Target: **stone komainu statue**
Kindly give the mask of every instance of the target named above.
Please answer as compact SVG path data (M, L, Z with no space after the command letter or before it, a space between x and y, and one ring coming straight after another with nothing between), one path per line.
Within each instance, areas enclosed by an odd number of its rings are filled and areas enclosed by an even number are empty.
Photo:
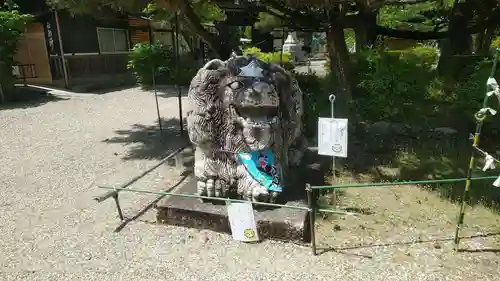
M189 111L187 115L187 123L189 138L195 146L195 161L194 174L197 180L198 195L213 197L227 197L229 192L233 191L246 200L274 202L280 193L287 185L286 180L290 167L299 165L305 148L305 142L302 135L302 122L303 108L302 93L295 79L286 71L278 65L265 63L253 57L231 57L228 61L212 60L199 70L191 83L188 95ZM272 188L254 168L268 171L274 176L272 182L276 188ZM268 157L274 158L269 166L258 167ZM257 162L243 162L256 153ZM244 163L256 163L255 167ZM265 150L267 154L258 154Z

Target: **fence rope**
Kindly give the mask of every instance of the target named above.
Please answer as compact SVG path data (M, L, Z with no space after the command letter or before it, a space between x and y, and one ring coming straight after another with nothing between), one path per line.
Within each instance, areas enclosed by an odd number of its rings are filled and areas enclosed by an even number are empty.
M373 183L361 183L347 184L324 186L311 186L312 189L341 189L354 188L375 187L379 187L403 185L421 185L430 184L447 183L467 181L467 178L450 178L448 179L425 180L415 181L397 181L393 182ZM486 180L497 179L499 176L486 176L482 177L469 178L471 180Z
M99 188L113 190L130 192L147 194L151 194L165 196L175 196L187 198L192 198L212 200L219 201L239 203L251 203L257 205L285 208L299 210L309 211L312 210L308 207L297 206L280 204L261 202L256 202L244 200L227 198L215 197L202 196L194 194L188 194L165 192L159 192L151 191L136 189L115 187L103 186L99 186ZM346 212L328 209L318 209L317 211L321 213L329 213L347 215L353 216L355 215L359 215L358 213L350 212Z

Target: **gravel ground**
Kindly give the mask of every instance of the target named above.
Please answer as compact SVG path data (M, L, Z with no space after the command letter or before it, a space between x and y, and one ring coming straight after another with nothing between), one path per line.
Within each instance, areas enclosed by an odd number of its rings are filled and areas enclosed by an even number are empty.
M316 280L457 280L452 277L448 278L438 265L426 264L400 263L388 258L389 252L369 259L353 255L332 252L313 257L308 247L269 241L258 244L245 244L232 241L230 236L216 233L153 224L154 212L150 211L129 224L118 233L113 231L120 226L112 200L99 204L93 201L92 197L104 192L95 185L123 182L155 164L160 155L166 153L164 147L152 140L159 134L155 126L156 114L153 96L138 89L128 89L104 94L73 94L58 92L59 100L37 105L0 110L0 189L0 280L163 280L303 280L307 278ZM165 166L132 187L142 189L159 190L173 185L180 179L179 172ZM156 198L122 192L121 199L126 216L134 216ZM165 118L178 116L176 97L165 93L160 99L160 109ZM172 148L180 142L174 132L167 132L165 145ZM175 128L176 123L166 120L167 129Z

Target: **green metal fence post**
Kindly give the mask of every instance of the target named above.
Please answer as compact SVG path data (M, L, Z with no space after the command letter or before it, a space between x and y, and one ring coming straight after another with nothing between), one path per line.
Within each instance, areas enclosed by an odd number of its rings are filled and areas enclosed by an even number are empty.
M467 176L463 193L461 200L460 212L459 212L455 234L454 241L454 248L456 252L459 247L460 239L459 234L464 222L465 212L467 201L470 195L470 191L472 172L474 168L475 158L475 147L479 145L480 136L482 132L483 123L487 113L485 111L484 116L479 116L476 114L477 123L475 133L473 139L473 148L469 162L469 168L468 166ZM500 49L497 49L495 54L490 76L490 78L494 78L496 73L497 63L500 53ZM486 108L488 103L489 97L486 93L483 103L482 108ZM486 92L490 91L489 86L487 86Z
M329 101L331 106L331 116L332 120L335 118L334 111L336 96L333 94L332 93L329 97ZM335 181L336 181L336 157L334 156L332 156L332 180ZM333 192L333 200L332 204L334 209L336 209L337 203L337 192L335 188L334 188L332 194Z
M124 221L124 218L120 204L118 196L118 193L115 193L113 196L117 209L118 215L121 221Z
M315 203L314 192L310 184L306 184L306 189L308 202L309 212L310 233L311 239L311 246L313 255L317 255L316 247L315 230L315 218L316 212Z

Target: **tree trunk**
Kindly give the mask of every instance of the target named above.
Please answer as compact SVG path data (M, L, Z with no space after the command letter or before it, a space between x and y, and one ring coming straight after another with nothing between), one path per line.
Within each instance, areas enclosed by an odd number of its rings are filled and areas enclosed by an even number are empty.
M348 49L345 41L343 25L338 20L334 20L331 24L327 32L327 45L330 62L330 70L333 75L335 75L337 83L337 92L342 95L342 99L347 103L351 101L352 97L352 83L350 69L350 61Z
M312 45L313 33L314 32L303 32L302 36L304 45L306 46L310 46Z
M359 19L355 28L356 48L356 52L360 52L369 48L375 44L377 36L376 30L377 20L377 12L365 11L367 12L360 12Z
M216 24L216 28L219 32L218 37L220 41L220 47L221 47L220 51L221 53L219 54L223 60L228 59L231 55L232 51L241 52L239 46L239 42L238 27L229 26L223 22Z
M448 31L448 39L443 40L442 44L440 57L437 70L438 70L439 75L447 79L453 79L456 73L455 70L459 70L461 67L455 63L459 61L452 57L456 55L461 55L470 54L472 50L472 40L471 33L467 31L467 26L472 16L471 7L468 7L467 3L456 3L453 8Z
M184 16L184 20L194 33L211 48L218 57L223 60L229 58L232 48L226 44L224 44L219 33L219 35L209 32L202 24L200 18L196 14L190 5L188 1L183 1L184 5L182 7L182 15Z

